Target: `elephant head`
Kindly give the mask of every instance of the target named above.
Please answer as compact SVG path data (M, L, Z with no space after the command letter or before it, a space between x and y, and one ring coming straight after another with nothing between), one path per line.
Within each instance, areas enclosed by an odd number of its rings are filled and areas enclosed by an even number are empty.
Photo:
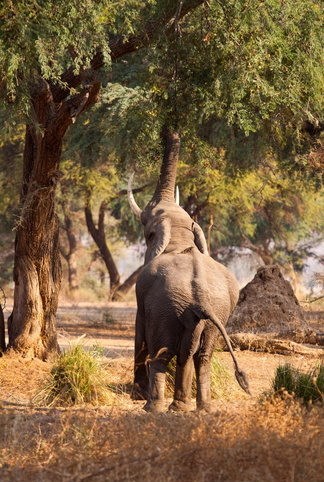
M152 198L145 208L141 211L134 198L131 187L133 175L130 177L128 185L128 199L131 207L134 213L141 221L144 227L144 232L147 248L145 259L145 265L156 257L163 253L174 252L183 252L195 246L203 253L208 253L207 244L203 233L199 225L193 221L187 212L178 205L174 198L176 173L179 154L180 142L179 134L166 129L162 133L162 138L164 142L164 153L160 176L154 193Z

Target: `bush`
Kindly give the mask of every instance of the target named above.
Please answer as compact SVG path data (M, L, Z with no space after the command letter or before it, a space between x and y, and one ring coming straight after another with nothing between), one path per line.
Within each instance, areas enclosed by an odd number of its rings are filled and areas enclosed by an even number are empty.
M214 354L211 361L211 397L217 399L226 396L231 389L232 391L232 385L233 384L229 383L231 378L227 369L217 358ZM166 378L166 386L168 395L171 397L173 396L175 378L176 368L176 358L173 358L169 364L167 369ZM193 396L196 396L196 385L194 383L193 392ZM194 376L194 382L195 382L195 374Z
M66 352L59 356L56 362L51 369L50 375L44 387L34 398L34 403L48 406L61 405L69 405L85 403L95 403L107 402L111 393L108 388L107 379L107 374L100 361L100 351L96 348L86 351L82 345L76 344Z
M285 364L278 367L272 384L274 392L278 394L288 393L302 400L304 403L312 401L323 401L324 391L324 365L322 364L319 366L306 373L299 370L293 367L289 364Z

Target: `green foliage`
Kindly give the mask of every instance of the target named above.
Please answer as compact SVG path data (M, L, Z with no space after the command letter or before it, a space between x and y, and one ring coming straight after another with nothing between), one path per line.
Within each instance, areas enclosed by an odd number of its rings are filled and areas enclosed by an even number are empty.
M10 103L5 111L0 109L0 118L17 124L21 111L14 110L16 99L25 112L30 90L41 76L53 85L61 83L61 74L69 68L76 72L88 67L95 52L102 51L105 57L105 71L110 70L109 83L105 77L100 101L71 128L64 149L63 174L59 196L60 203L66 202L71 210L80 210L86 198L90 198L94 209L103 199L116 220L111 232L114 238L123 237L133 242L140 238L141 228L129 211L125 197L117 195L126 185L127 172L136 168L136 187L156 179L161 157L160 130L165 122L178 126L182 137L180 184L183 204L206 228L212 215L216 229L212 231L213 247L250 243L267 247L274 243L276 260L297 259L296 250L302 238L316 235L320 230L319 167L310 162L309 152L318 148L321 113L323 109L321 90L323 82L321 63L322 43L320 2L310 0L266 0L256 7L248 0L210 1L184 18L176 30L164 29L155 43L111 64L109 57L109 36L140 34L147 20L156 25L167 9L179 6L170 1L123 0L119 2L104 0L61 1L3 0L0 9L0 60L3 67L0 77L1 92ZM12 181L3 163L0 167L0 215L9 213L8 206L17 203L17 191L12 195L8 186ZM151 192L150 188L137 195L138 203L144 206ZM9 136L16 135L16 126Z
M211 218L215 228L212 232L212 249L218 249L223 246L231 246L260 247L272 256L273 260L282 264L288 261L298 264L300 255L307 255L302 240L313 238L318 240L323 230L323 191L317 191L316 183L303 178L297 173L286 173L279 163L270 158L264 160L255 170L238 172L235 176L228 176L226 160L208 148L200 148L200 159L194 170L189 163L181 163L179 171L180 177L179 183L183 201L191 214L197 217L206 230Z
M263 1L257 9L249 1L228 1L225 7L221 7L215 2L212 11L212 19L219 18L216 29L210 33L211 37L207 42L208 46L216 55L212 66L215 70L212 75L215 88L213 94L220 93L216 101L220 102L221 113L231 124L235 124L246 134L260 129L265 119L273 120L280 111L285 120L294 115L304 117L302 112L307 104L308 108L307 116L320 115L320 104L315 101L319 93L319 87L315 73L319 73L320 45L320 6L314 2L297 1L284 3L274 0Z
M63 0L2 0L0 7L0 61L2 68L0 75L0 101L7 105L7 112L13 110L21 119L28 113L29 121L33 120L33 111L29 103L30 93L37 91L40 78L44 79L52 86L59 85L72 94L76 92L76 87L71 87L64 81L63 74L67 72L77 74L88 70L91 78L92 60L99 51L104 64L97 76L105 83L111 67L110 48L110 41L116 34L126 40L129 35L142 33L148 16L157 20L162 2L138 0L124 0L117 2L113 0L71 0L67 2ZM7 118L6 123L10 124L12 119Z
M116 190L119 182L116 169L112 163L101 164L99 163L92 167L84 167L74 160L66 159L61 163L61 171L62 175L60 184L59 199L72 203L75 202L83 208L86 201L94 197L96 202L103 199L108 202L116 195Z
M80 68L90 66L90 61L99 48L103 53L107 64L109 63L109 50L106 26L115 19L109 15L109 7L113 2L105 1L74 0L67 2L62 0L56 1L48 0L40 2L36 0L21 0L14 2L10 0L3 0L0 12L1 23L0 36L0 62L3 67L0 81L5 87L5 93L10 101L15 100L19 94L28 91L31 81L40 74L45 80L61 83L60 77L67 67L71 67L75 72L79 72Z
M59 356L51 371L49 378L45 386L34 398L34 403L48 406L69 405L88 403L98 404L107 401L109 394L106 373L100 361L101 352L94 348L88 351L79 343L72 347L66 352Z
M126 194L119 195L119 191L126 189L128 174L124 171L140 166L146 175L136 176L136 185L147 184L147 176L156 175L159 167L158 163L152 165L152 155L158 160L160 156L160 150L159 129L154 124L160 122L150 114L151 104L144 91L140 88L125 87L119 84L109 84L103 89L100 102L89 112L70 131L63 156L65 160L62 164L61 194L65 199L74 197L80 204L88 198L95 209L103 200L107 205L107 209L118 222L114 224L113 229L109 229L110 240L120 237L130 242L136 242L142 237L142 231L140 225L130 211ZM149 189L138 195L138 202L144 206L149 199Z
M311 401L323 401L324 397L324 365L322 364L306 373L303 372L293 367L289 364L278 366L272 386L275 393L282 394L285 392L296 397L305 403Z
M323 81L321 62L322 48L321 11L319 2L298 0L281 3L277 0L266 0L257 7L248 0L231 0L227 2L213 1L192 13L181 22L179 34L166 36L162 34L158 42L144 54L113 66L114 78L129 86L138 85L145 89L151 101L150 115L158 120L156 127L166 122L179 128L186 148L197 134L219 150L223 151L233 167L251 168L272 151L290 168L305 171L308 162L302 155L316 144L317 135L311 134L306 128L307 123L317 128L323 111L321 88Z
M113 163L123 172L126 167L131 168L139 164L147 170L152 162L152 158L158 160L160 155L160 145L159 132L161 127L160 120L156 117L156 113L152 107L152 100L147 92L140 87L129 87L116 83L109 83L102 90L100 101L95 105L93 109L82 116L81 122L76 124L70 131L65 151L65 157L79 158L82 165L86 167L92 167L108 160Z

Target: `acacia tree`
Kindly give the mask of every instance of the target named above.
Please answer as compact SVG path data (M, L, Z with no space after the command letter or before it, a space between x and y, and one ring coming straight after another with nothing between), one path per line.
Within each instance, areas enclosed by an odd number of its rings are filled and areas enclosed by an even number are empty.
M218 248L229 244L249 247L259 254L265 263L294 259L296 264L298 252L304 251L299 243L302 236L308 236L319 231L316 189L319 185L322 150L320 136L323 125L321 121L320 74L320 36L319 5L315 2L263 2L257 12L251 3L244 1L231 0L225 3L211 1L208 9L201 9L182 22L180 30L160 39L150 50L126 63L115 63L112 72L113 84L109 83L103 104L89 121L78 140L79 145L83 150L94 138L118 159L121 164L135 164L145 171L145 156L153 161L161 158L161 152L157 148L160 128L165 120L179 127L182 139L182 159L187 165L180 169L180 180L185 208L208 228L211 247L218 243ZM101 129L110 133L110 137L98 136L93 127L99 124ZM218 231L211 229L214 223Z
M1 7L0 61L4 67L0 83L5 100L10 104L17 102L22 109L27 102L27 118L23 164L23 174L20 221L16 232L14 278L15 286L13 311L8 322L9 346L20 352L45 359L52 353L58 351L55 320L61 276L61 269L59 256L58 221L55 211L55 191L58 178L63 139L68 128L82 112L96 102L101 84L101 68L109 64L109 59L114 60L135 50L148 43L176 14L174 2L124 2L117 6L116 2L51 1L39 3L33 0L13 2L6 0ZM182 2L181 17L201 4L202 0L189 0ZM135 32L131 36L129 30Z

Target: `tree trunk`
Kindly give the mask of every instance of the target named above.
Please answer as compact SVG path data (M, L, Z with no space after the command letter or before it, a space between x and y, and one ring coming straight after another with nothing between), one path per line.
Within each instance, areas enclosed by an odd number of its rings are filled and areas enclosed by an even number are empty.
M79 288L78 281L77 272L76 253L72 252L73 253L69 254L68 261L67 260L68 268L68 278L69 288L71 291L75 290Z
M68 244L68 248L64 249L63 243L60 243L60 252L64 259L66 260L68 269L68 279L69 289L72 291L78 289L77 266L76 259L77 243L77 239L73 227L73 221L70 215L66 211L63 205L64 217L64 225L60 227L62 228L60 232L65 231Z
M45 359L58 352L58 346L55 321L61 278L61 267L59 251L59 224L55 209L55 190L59 174L59 165L64 134L69 126L90 101L94 101L99 88L99 83L89 86L88 90L74 96L67 97L66 101L55 103L48 83L41 79L31 94L31 116L34 120L33 124L27 125L23 161L23 181L21 195L21 214L17 226L15 244L14 275L15 286L13 311L8 320L9 347L27 356Z
M102 202L99 209L98 226L96 228L93 218L92 212L88 204L85 208L85 213L86 223L89 231L99 250L103 260L107 268L109 274L110 280L110 288L109 299L112 299L116 290L120 284L120 276L118 270L108 246L106 241L104 221L106 207L104 202Z
M314 348L286 339L269 338L265 336L258 335L250 333L236 333L230 335L233 346L241 350L245 350L286 355L290 355L297 354L307 356L322 358L323 356L323 351L319 348ZM227 345L222 348L227 352Z
M134 285L136 283L139 276L143 268L143 266L141 266L135 270L115 291L112 298L112 301L122 301L130 290Z
M37 136L34 128L27 126L26 139L24 158L24 173L22 197L22 210L16 235L15 248L14 280L15 284L13 311L8 321L9 346L25 355L45 359L51 354L58 351L55 323L55 316L61 279L61 267L58 246L58 233L59 223L54 208L55 176L57 172L61 151L62 137L51 131L51 138Z

